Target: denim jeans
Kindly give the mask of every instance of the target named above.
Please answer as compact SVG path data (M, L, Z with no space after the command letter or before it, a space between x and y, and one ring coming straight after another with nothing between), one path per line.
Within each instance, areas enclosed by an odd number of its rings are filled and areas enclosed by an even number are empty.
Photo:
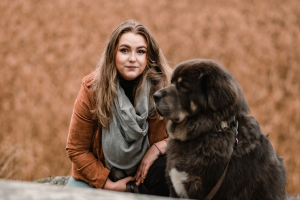
M67 187L79 187L90 188L94 188L92 187L88 184L85 182L80 180L76 180L71 176L68 181L66 185L64 186Z

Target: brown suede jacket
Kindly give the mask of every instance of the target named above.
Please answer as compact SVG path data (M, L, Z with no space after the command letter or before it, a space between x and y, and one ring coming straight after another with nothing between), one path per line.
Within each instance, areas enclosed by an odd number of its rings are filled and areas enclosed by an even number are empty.
M81 88L75 102L68 135L66 147L67 153L72 162L72 175L74 179L85 181L91 186L97 188L103 188L110 171L106 166L102 146L102 129L101 125L98 125L97 121L93 119L91 112L95 105L94 98L91 88L91 84L93 83L95 72L83 77ZM152 119L148 118L149 126L148 134L150 145L156 142L163 140L167 138L166 127L166 121L164 120Z

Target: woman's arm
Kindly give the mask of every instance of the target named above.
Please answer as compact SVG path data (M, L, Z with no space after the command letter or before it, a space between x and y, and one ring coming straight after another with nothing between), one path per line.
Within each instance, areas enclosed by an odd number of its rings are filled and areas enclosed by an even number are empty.
M71 120L66 149L69 157L73 163L75 170L81 174L82 178L78 178L86 182L93 187L106 189L110 190L121 191L126 191L126 183L130 181L134 180L134 178L130 176L116 182L112 182L108 177L110 171L104 167L103 163L97 159L92 151L92 145L93 135L95 131L95 122L90 111L93 107L92 97L90 95L87 87L83 81L82 87L76 100L74 106L74 108Z
M93 187L99 188L103 188L106 181L109 173L108 169L104 167L103 163L96 159L92 151L92 141L93 135L95 131L95 122L90 111L92 108L93 103L88 91L87 87L83 81L79 94L75 102L68 135L67 143L66 147L67 153L73 164L73 173L75 169L75 174L80 174L83 180Z

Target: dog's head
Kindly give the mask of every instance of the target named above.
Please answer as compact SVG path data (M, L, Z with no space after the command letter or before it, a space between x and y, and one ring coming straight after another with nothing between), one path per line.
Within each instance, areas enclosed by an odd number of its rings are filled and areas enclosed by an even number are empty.
M227 120L233 116L237 116L248 113L248 106L243 96L241 88L230 72L229 72L217 63L211 60L197 59L183 62L176 66L173 72L170 85L158 91L154 94L154 98L157 110L160 115L167 118L168 124L168 131L171 137L184 140L194 137L196 133L208 131L213 128L219 123L224 120Z

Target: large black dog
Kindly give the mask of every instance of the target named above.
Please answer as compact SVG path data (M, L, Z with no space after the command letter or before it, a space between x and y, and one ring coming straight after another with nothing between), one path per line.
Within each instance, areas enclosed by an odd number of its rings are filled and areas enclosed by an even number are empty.
M261 130L257 121L248 114L249 109L239 85L230 72L226 70L216 62L209 60L197 59L180 63L175 69L172 75L171 84L155 93L154 97L157 110L160 114L167 119L167 128L169 135L169 140L167 150L167 167L166 174L170 189L170 196L175 197L197 199L231 200L239 199L244 200L282 200L286 198L285 188L286 184L286 172L281 158L278 157L267 137Z

